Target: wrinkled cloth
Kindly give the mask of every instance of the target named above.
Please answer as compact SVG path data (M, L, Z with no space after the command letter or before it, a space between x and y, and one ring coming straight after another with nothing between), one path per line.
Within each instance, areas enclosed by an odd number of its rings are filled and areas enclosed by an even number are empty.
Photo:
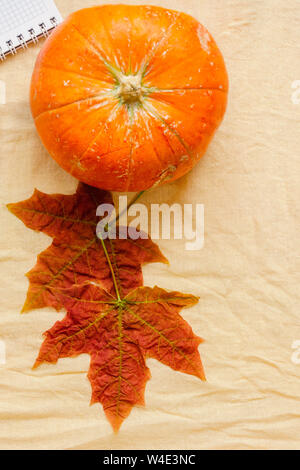
M0 104L0 172L1 228L0 339L6 348L6 364L0 364L0 449L299 449L300 413L300 362L293 344L300 339L300 267L299 244L300 179L300 104L296 104L293 83L300 78L300 20L298 0L159 0L151 3L184 11L194 16L209 29L224 54L230 79L230 90L227 114L207 153L192 172L177 182L149 191L140 202L205 204L205 246L198 252L185 251L185 240L162 240L158 243L171 265L151 264L144 268L145 284L200 295L199 305L183 311L182 315L193 327L194 332L205 339L200 349L207 376L207 382L174 371L152 359L147 361L153 377L146 386L146 407L133 409L118 435L114 435L100 405L89 406L91 387L86 376L89 365L88 355L60 360L55 366L45 364L35 371L31 369L42 341L42 333L65 315L47 308L20 315L29 282L24 275L35 263L37 254L49 245L51 238L25 228L6 208L4 204L28 198L36 187L44 192L72 194L78 183L51 159L39 140L30 114L28 94L33 64L43 41L0 64L0 79L6 83L6 104ZM87 0L55 0L64 18L74 10L96 4ZM127 3L142 4L147 2L133 1Z

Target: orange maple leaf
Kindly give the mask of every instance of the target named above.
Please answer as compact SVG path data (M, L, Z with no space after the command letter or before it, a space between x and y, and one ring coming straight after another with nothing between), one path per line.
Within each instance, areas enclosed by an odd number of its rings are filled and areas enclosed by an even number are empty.
M67 311L66 317L45 333L45 339L34 367L44 362L55 363L60 357L73 357L83 353L91 354L91 362L88 376L92 386L92 403L101 402L107 417L116 432L133 407L144 404L144 388L151 375L145 363L146 357L153 357L174 369L206 380L197 346L203 341L193 333L191 327L178 313L181 309L195 304L199 300L195 296L166 291L157 287L144 287L141 265L148 262L167 262L157 246L149 239L99 239L96 234L96 227L99 220L95 214L99 204L112 202L111 194L80 183L75 195L49 195L36 191L30 199L16 204L9 204L8 208L30 228L41 231L54 238L51 246L38 256L37 264L28 274L30 285L23 311L49 306L58 310L64 307Z

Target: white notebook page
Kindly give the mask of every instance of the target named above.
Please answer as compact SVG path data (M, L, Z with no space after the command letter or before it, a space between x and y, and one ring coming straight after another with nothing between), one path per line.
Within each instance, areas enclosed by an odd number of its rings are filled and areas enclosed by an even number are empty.
M38 36L45 35L63 20L53 0L0 0L0 54L2 57L8 53L15 53L17 48L22 47L26 47L26 43L32 41L36 41Z

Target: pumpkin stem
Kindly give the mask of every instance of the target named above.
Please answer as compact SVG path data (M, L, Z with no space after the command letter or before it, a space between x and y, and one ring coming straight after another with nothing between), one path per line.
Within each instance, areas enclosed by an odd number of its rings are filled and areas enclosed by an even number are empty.
M140 75L123 75L118 77L119 79L119 84L118 88L117 95L120 100L122 104L128 105L132 105L141 104L144 95L143 91L142 82Z

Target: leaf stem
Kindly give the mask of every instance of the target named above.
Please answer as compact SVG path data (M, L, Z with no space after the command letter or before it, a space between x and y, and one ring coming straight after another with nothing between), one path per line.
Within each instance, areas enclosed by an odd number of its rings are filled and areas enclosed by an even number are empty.
M117 297L117 299L120 303L122 301L119 290L116 278L112 264L105 244L103 239L101 238L100 234L97 234L97 235L101 242L102 247L104 252L111 272L114 286ZM113 222L108 223L108 230L111 225L115 225L122 215L140 198L145 191L145 190L142 191L138 193L137 193L135 197L134 197L123 211L117 215Z
M102 246L104 252L110 269L112 276L114 286L116 293L118 302L119 301L121 301L121 299L119 291L117 282L113 268L108 252L103 239L98 235L99 240L100 239Z
M127 212L130 207L144 194L146 190L143 190L136 194L136 195L130 202L125 209L118 214L115 219L111 224L115 224L120 219L123 214Z

